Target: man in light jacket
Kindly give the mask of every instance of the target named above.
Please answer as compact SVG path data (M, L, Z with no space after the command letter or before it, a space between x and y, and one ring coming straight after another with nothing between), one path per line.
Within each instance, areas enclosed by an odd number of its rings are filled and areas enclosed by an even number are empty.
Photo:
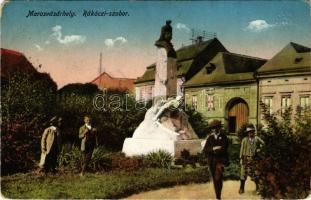
M97 129L93 127L92 128L91 117L87 116L85 116L84 119L85 124L79 128L79 138L81 139L81 143L82 161L82 169L80 175L81 176L83 176L89 163L91 159L94 148L98 145L97 138Z
M59 128L61 124L61 118L59 118L55 116L50 121L50 126L44 130L41 140L41 157L40 161L39 166L45 173L51 172L56 173L57 161L61 146L61 139L60 132Z
M254 159L256 155L260 150L264 144L263 140L257 136L255 136L255 130L254 126L251 124L246 127L246 131L248 134L248 136L244 138L243 139L241 143L240 156L241 171L240 172L240 187L239 192L240 194L244 193L245 182L247 178L247 176L249 176L255 181L256 185L256 191L258 191L258 180L257 182L254 166Z

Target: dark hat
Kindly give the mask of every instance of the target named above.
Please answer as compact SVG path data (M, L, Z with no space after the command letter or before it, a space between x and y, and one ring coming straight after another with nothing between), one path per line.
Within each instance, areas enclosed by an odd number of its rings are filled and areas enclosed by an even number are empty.
M210 128L216 128L221 127L221 121L219 120L213 120L210 124Z

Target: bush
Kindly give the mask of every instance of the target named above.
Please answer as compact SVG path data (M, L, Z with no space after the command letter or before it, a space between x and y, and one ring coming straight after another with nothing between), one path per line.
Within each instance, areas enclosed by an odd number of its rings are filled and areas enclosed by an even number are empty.
M240 147L241 147L240 143L237 144L233 143L233 139L231 137L229 140L228 154L229 152L229 166L226 167L224 173L225 180L226 179L235 180L239 180L240 176L240 161L239 157L240 151Z
M137 157L127 157L122 153L113 153L110 155L111 163L111 170L118 170L131 171L135 171L146 167L146 165L144 165L144 162L143 157L135 156Z
M34 73L30 74L19 72L14 72L7 77L3 78L1 82L1 155L1 173L4 175L20 172L26 172L34 168L38 159L39 161L40 151L40 139L43 131L46 126L46 122L55 114L55 103L57 86L48 74L40 73Z
M262 103L262 108L265 120L267 124L266 130L262 131L262 138L266 143L261 153L259 154L260 158L255 166L256 171L259 179L260 189L261 195L265 198L305 198L308 194L310 190L311 162L310 156L311 154L310 130L311 118L310 110L306 110L303 114L297 112L296 121L294 125L291 120L291 108L288 109L282 116L270 115L265 105Z
M123 153L117 152L111 152L107 151L104 147L101 146L94 149L91 160L88 166L89 170L94 172L113 171L123 170L124 171L131 171L138 170L147 166L144 163L143 157L126 157ZM82 159L82 155L79 147L69 144L65 144L59 156L58 163L59 161L59 167L61 171L66 171L79 172L81 169Z
M68 170L68 169L73 172L79 172L81 169L82 159L82 155L79 147L71 145L72 144L67 144L63 146L62 151L61 151L59 156L58 159L59 168L62 170Z
M152 152L146 155L146 160L147 166L151 167L162 168L170 169L173 159L171 155L167 152L163 150L159 150L159 151Z
M181 156L175 160L174 164L177 165L182 165L184 168L187 165L192 165L192 167L196 167L196 164L202 164L204 161L201 153L199 153L196 155L190 155L190 152L188 150L184 150L181 152Z
M204 119L202 114L198 112L194 109L190 107L187 107L186 112L186 113L189 117L188 118L189 122L197 135L200 138L206 138L207 136L210 132L209 127L208 129L208 124L207 120Z

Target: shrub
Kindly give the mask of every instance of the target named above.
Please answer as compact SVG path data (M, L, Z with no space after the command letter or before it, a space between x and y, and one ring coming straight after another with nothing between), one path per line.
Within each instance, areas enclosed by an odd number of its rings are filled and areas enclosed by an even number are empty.
M296 119L300 120L294 123L296 124L291 123L291 109L288 109L282 116L270 115L265 105L262 103L262 108L265 120L267 124L266 130L262 131L262 138L266 143L261 153L259 154L260 158L255 166L260 186L260 193L265 198L305 198L308 194L310 189L311 163L310 155L311 155L310 127L311 119L310 110L305 111L303 115L297 114Z
M193 128L195 132L199 138L206 138L207 136L210 132L209 127L208 129L208 124L207 120L204 119L202 114L198 112L194 109L190 107L187 107L186 112L186 113L189 117L188 118L189 122Z
M67 170L65 169L75 172L77 172L81 170L82 159L82 155L79 147L71 145L72 144L67 144L63 146L62 150L59 155L58 160L59 168L62 170Z
M137 157L139 156L133 157L127 157L122 153L113 153L110 158L111 160L112 166L111 164L112 170L118 170L131 171L135 171L142 168L146 167L144 164L143 157Z
M171 166L173 159L170 153L167 152L163 150L159 150L157 151L151 152L148 154L147 154L145 159L146 159L147 166L160 168L164 168L169 169Z
M88 166L89 170L94 172L107 171L119 171L117 170L132 171L137 170L145 167L143 157L126 157L123 153L117 152L109 152L102 146L95 148L93 152L92 157ZM81 169L82 159L82 155L80 149L76 146L69 144L65 144L59 156L58 160L61 171L66 171L79 172Z
M174 164L179 165L183 165L184 168L187 165L193 165L191 166L196 167L197 162L198 164L202 163L201 160L202 160L201 155L201 154L194 155L190 155L190 152L189 151L184 149L181 153L181 156L175 160Z
M46 123L55 112L55 103L57 86L56 85L49 75L41 73L33 73L31 74L19 72L12 72L9 76L2 79L1 84L1 121L1 173L4 175L19 172L26 172L32 169L36 164L39 159L40 153L40 139L43 131L46 127Z
M232 136L230 137L229 138L229 145L228 149L229 157L229 167L228 165L225 169L224 174L225 179L238 180L240 176L240 162L239 158L240 148L240 143L237 144L233 142L233 140Z

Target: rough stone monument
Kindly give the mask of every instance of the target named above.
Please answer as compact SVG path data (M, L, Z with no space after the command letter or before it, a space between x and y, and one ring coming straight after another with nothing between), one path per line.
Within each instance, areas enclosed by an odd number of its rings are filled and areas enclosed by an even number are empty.
M176 97L177 85L177 76L176 53L171 42L172 36L172 32L171 21L166 21L166 25L162 26L160 38L154 43L157 47L157 55L156 70L154 94L154 105L146 112L144 120L137 128L134 133L132 138L126 138L124 142L122 151L128 156L143 155L159 150L165 150L175 157L179 157L182 151L186 150L190 152L190 154L196 154L202 151L201 143L190 124L188 121L188 117L182 109L183 104L183 100L181 96Z

